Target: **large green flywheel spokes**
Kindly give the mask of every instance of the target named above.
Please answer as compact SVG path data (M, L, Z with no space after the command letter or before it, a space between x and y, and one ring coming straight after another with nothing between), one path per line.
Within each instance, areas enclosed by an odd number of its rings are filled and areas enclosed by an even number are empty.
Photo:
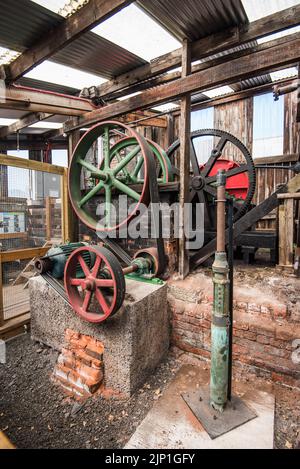
M70 199L75 212L80 220L90 228L96 231L112 231L128 224L131 219L136 216L141 203L148 204L150 196L149 191L149 166L153 165L153 154L159 153L157 149L149 145L143 137L135 131L122 123L107 121L94 126L84 134L74 151L71 161L68 174L68 183ZM118 214L116 219L117 200L119 196L127 196L127 204L130 208L126 214ZM167 164L161 157L160 170L163 175L163 179L168 180ZM102 138L101 144L95 145L98 138ZM128 140L130 144L118 143ZM100 212L105 214L100 217Z
M126 137L120 140L112 147L110 152L111 162L114 163L119 162L116 166L113 163L114 169L114 174L118 176L122 170L126 183L136 184L143 181L143 170L144 160L142 156L140 156L141 149L134 138ZM158 183L164 183L171 182L173 179L172 165L169 158L164 150L155 143L148 139L146 140L152 151L156 161L158 177L157 179ZM121 162L120 159L120 155L126 155ZM131 162L131 167L129 170L128 166Z

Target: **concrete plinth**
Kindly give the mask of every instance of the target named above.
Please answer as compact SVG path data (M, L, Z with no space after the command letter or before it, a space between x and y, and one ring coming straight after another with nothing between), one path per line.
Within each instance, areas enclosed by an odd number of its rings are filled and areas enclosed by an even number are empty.
M126 395L130 395L144 382L147 377L159 364L168 349L170 329L167 305L167 286L126 280L126 297L123 306L117 313L102 324L92 324L84 321L76 315L72 309L42 277L37 277L30 280L31 332L32 338L58 350L62 349L66 329L71 329L101 341L104 346L104 369L106 387L120 392Z
M154 448L161 449L273 449L273 444L275 399L273 395L266 391L257 389L254 384L234 383L234 393L239 396L248 407L253 410L258 417L212 440L206 431L184 400L182 394L194 392L202 386L209 383L209 372L193 365L184 365L179 371L174 380L140 425L125 447L125 449L150 449ZM218 417L221 426L222 414Z

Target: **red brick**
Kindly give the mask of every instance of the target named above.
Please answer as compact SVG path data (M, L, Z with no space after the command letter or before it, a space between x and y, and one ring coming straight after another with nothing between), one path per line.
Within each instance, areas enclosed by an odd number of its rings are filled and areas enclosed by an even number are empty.
M248 306L248 312L253 313L260 313L261 309L260 305L253 303L249 303Z
M270 344L270 337L268 337L264 335L257 335L257 342L261 343L262 344Z
M270 345L266 345L265 344L264 349L268 354L273 355L280 358L288 358L290 355L288 351L274 347L273 347Z
M238 344L235 344L234 342L233 347L233 353L240 355L240 354L244 355L248 354L248 352L247 348L242 346Z
M257 332L257 334L262 335L268 336L270 337L274 337L276 328L275 324L268 324L265 322L259 322L256 324L250 324L249 327L250 331Z
M270 338L270 342L269 342L271 346L284 349L292 349L292 347L289 348L289 345L284 341L278 339Z
M244 330L248 330L249 328L249 324L245 322L235 321L233 321L233 326L235 329Z
M58 363L63 365L63 366L75 371L79 373L78 374L84 378L92 379L96 381L102 381L103 379L103 373L101 369L97 369L90 366L85 365L82 361L74 356L71 357L63 355L60 355L58 359Z
M271 317L272 313L272 309L268 306L266 305L262 305L261 308L261 313L265 315L267 315Z
M281 327L279 326L276 327L276 331L275 335L276 339L286 340L287 341L291 341L295 339L295 333L292 326L290 324L288 327L284 326Z
M247 339L253 341L257 340L256 339L256 333L251 331L249 331L245 330L247 331L242 331L242 336Z
M274 305L273 308L273 314L275 319L278 318L287 318L288 314L288 310L286 305Z

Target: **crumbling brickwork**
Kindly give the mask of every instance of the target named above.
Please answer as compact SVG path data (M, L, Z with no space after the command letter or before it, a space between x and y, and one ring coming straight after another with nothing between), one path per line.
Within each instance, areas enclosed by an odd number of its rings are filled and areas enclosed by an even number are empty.
M234 303L233 346L233 362L246 371L254 371L274 380L288 385L300 387L300 364L292 357L296 341L300 339L300 323L294 320L287 304L281 303L278 299L258 290L256 299L250 294L248 300L244 290L236 286ZM211 318L213 303L211 277L202 273L196 273L183 280L173 280L169 282L168 299L172 314L172 343L181 349L190 352L208 360L210 359L211 334Z
M65 333L65 346L62 350L58 358L53 374L53 381L61 385L64 390L71 396L79 398L88 397L97 391L103 383L104 378L103 369L103 354L104 348L101 342L91 337L79 333L68 328Z

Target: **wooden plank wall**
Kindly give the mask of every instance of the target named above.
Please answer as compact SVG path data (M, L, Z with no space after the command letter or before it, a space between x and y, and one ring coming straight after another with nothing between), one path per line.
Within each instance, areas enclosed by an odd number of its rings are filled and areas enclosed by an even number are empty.
M218 106L215 108L214 117L214 127L218 129L226 131L232 134L242 141L251 153L252 151L253 131L253 127L252 123L253 119L253 98L247 98L242 100ZM240 152L236 147L227 144L223 156L228 159L233 159L234 161L241 162Z

